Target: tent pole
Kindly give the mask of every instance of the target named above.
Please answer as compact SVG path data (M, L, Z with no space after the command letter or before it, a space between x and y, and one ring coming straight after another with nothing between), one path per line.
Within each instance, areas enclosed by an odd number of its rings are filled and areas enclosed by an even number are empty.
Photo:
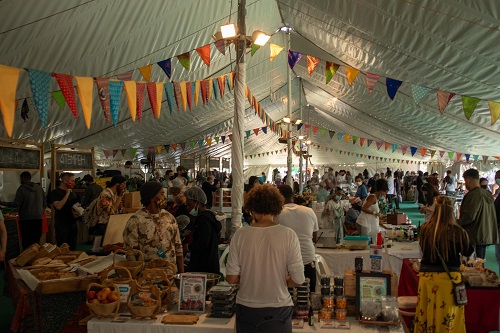
M243 176L243 167L244 150L243 133L245 105L246 64L245 63L246 38L238 38L236 46L236 77L234 91L235 104L234 109L234 116L231 149L231 169L232 181L231 200L232 204L231 223L231 237L241 227L244 183ZM242 37L246 35L245 13L246 9L246 0L238 0L238 24L239 33Z
M291 125L291 120L287 127L288 132L287 133L287 175L286 184L293 188L292 165L292 148ZM292 117L292 108L291 99L292 95L291 82L291 69L287 62L286 64L287 68L287 81L288 85L287 108L287 114L290 120ZM290 35L290 28L287 34L287 52L291 49Z
M303 190L304 183L303 182L303 162L302 143L302 139L299 139L299 153L300 151L299 160L299 194L302 194ZM302 108L302 78L299 78L299 99L300 117L301 121L303 119ZM299 136L303 136L303 131L302 126L299 131Z

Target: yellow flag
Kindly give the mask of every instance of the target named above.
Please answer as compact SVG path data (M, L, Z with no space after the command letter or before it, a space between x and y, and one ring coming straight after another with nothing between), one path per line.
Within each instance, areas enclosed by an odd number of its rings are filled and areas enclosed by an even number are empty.
M141 74L148 83L150 80L151 73L152 69L152 64L145 66L139 68Z
M180 83L181 98L182 104L184 111L186 111L187 99L187 90L185 82L180 82Z
M160 118L161 108L162 103L162 99L163 89L165 82L156 82L156 95L157 113L157 117Z
M195 105L198 105L199 96L200 86L200 81L196 80L198 81L195 81L195 85L194 98Z
M135 122L136 118L137 110L137 105L136 82L134 81L124 81L124 88L126 92L127 100L132 120L133 121Z
M490 101L488 101L489 107L490 107L491 121L491 125L494 125L498 119L500 115L500 102Z
M270 43L270 61L272 61L284 48L284 47L274 44Z
M8 136L11 137L14 123L15 110L16 104L16 93L17 85L19 77L20 69L18 68L11 67L0 65L0 108L4 121L4 125L6 129Z
M347 144L350 140L351 136L350 134L349 134L345 134L345 140Z
M209 146L211 146L212 142L212 138L206 138L206 141Z
M157 149L158 154L160 154L163 148L163 146L159 145L156 147Z
M353 85L353 83L355 79L359 73L360 71L357 69L356 69L349 67L344 68L346 69L347 78L350 85Z
M77 88L78 94L81 104L83 113L87 128L90 129L92 117L92 107L93 87L94 81L92 77L86 77L74 76L77 83Z

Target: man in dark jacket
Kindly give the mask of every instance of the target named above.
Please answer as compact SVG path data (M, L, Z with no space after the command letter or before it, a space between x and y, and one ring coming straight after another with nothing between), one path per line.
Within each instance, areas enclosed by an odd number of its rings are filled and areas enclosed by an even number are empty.
M469 169L464 172L463 176L468 193L464 197L460 209L460 216L457 222L461 226L467 231L470 243L475 246L476 257L485 259L486 246L493 244L498 244L498 229L494 203L494 199L490 192L480 187L479 180L479 172L475 169Z
M44 211L47 205L45 195L42 187L38 184L31 182L31 174L26 171L21 173L20 178L21 185L17 191L13 202L0 202L1 205L17 208L19 212L19 227L22 239L23 250L35 243L39 243L42 233L42 222Z
M222 227L221 223L216 218L214 213L206 208L207 199L202 189L198 187L192 187L185 191L186 203L191 215L195 217L195 221L192 226L193 242L187 247L191 254L190 262L187 271L194 272L203 272L220 274L219 258L218 247L220 239L220 234Z
M215 184L214 186L214 176L208 176L206 181L202 184L202 189L205 194L207 198L206 208L209 209L212 207L213 203L213 193L217 191L217 188Z
M99 197L100 194L103 190L103 188L94 182L94 178L89 174L86 174L82 179L86 184L86 188L82 196L81 201L81 205L83 208L87 208L95 199Z

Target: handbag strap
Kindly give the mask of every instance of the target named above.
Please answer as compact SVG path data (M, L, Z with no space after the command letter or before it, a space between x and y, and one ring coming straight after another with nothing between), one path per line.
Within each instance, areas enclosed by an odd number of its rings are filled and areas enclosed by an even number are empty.
M440 252L436 250L437 253L439 257L443 267L448 275L453 284L456 284L453 281L453 279L445 262L443 258L440 254Z

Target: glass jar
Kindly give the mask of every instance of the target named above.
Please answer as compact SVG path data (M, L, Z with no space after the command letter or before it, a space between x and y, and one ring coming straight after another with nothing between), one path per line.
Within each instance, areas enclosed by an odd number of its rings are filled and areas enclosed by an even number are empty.
M347 312L347 310L345 309L339 309L335 310L335 316L336 320L346 320Z
M330 296L323 296L323 307L326 308L333 309L334 307L334 296L328 295Z
M339 309L346 309L347 307L347 299L345 297L341 296L337 296L335 299L336 308Z
M319 319L331 319L333 315L333 310L328 308L322 308L319 313Z

